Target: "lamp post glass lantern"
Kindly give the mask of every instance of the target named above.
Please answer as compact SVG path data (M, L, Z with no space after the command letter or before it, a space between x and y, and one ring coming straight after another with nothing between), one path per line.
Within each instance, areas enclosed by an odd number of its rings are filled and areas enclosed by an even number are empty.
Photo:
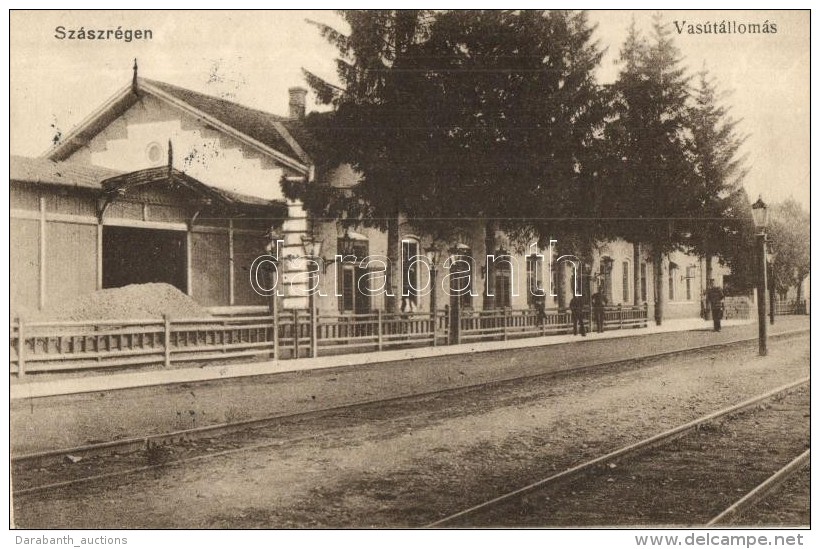
M321 252L323 241L314 237L313 235L306 235L302 237L302 243L304 252L307 257L311 259L315 259L321 257Z
M754 224L758 231L758 234L764 233L768 223L769 214L767 205L763 201L761 195L756 202L751 206L753 219Z
M758 313L759 335L759 356L767 356L767 333L766 310L767 270L766 247L766 235L765 230L767 226L769 213L767 206L763 201L761 196L752 206L752 211L753 221L757 231L758 276L757 287Z
M340 249L337 250L337 254L341 255L344 257L351 256L355 255L355 250L354 241L351 234L349 230L345 230L344 234L340 240L341 242Z

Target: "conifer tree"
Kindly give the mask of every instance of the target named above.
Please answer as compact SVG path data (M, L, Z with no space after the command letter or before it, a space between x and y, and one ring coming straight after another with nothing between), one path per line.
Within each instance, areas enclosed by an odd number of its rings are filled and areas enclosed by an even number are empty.
M707 280L712 279L712 258L716 256L724 263L733 249L730 240L738 238L751 240L752 235L748 234L749 220L741 216L745 213L739 205L743 199L737 195L743 192L742 183L748 170L744 166L744 158L738 155L746 137L738 135L737 128L739 121L731 118L727 108L720 104L715 83L705 68L698 74L699 84L690 114L692 155L698 193L693 198L702 215L691 223L689 245L696 254L705 259ZM741 269L735 260L735 267Z
M304 73L319 101L334 107L331 117L314 117L306 122L318 141L327 167L347 162L359 174L359 181L350 189L334 189L322 184L299 190L299 197L314 215L378 228L387 232L387 256L389 260L385 283L387 312L397 310L399 253L399 220L418 191L413 184L421 179L415 171L423 155L423 130L413 126L415 119L425 109L424 96L417 94L418 84L424 81L424 72L417 70L413 60L415 49L425 36L428 14L421 10L347 10L340 12L351 31L343 33L329 26L316 23L322 35L338 48L337 73L342 86L335 86L305 69ZM286 188L285 193L293 198L295 190Z
M589 217L595 163L590 157L596 135L602 130L606 109L593 74L602 57L584 12L470 10L441 12L342 12L352 31L345 35L324 26L321 32L339 48L341 90L306 72L307 78L319 98L334 106L334 114L313 126L336 151L327 156L356 167L363 179L351 189L312 188L301 196L309 209L328 217L346 217L386 229L390 243L397 242L399 214L408 218L419 233L438 234L483 222L486 250L494 253L496 230L534 234L543 244L560 233L586 229L588 224L574 222L577 217ZM485 289L494 290L492 265L487 266ZM493 295L485 295L484 308L494 307ZM394 265L398 258L388 248L388 256Z
M594 75L602 56L584 12L548 11L470 11L442 13L431 26L430 39L424 46L431 60L437 61L430 71L431 82L440 92L430 125L448 128L436 165L446 193L435 196L441 206L466 218L484 220L485 247L489 254L496 250L495 234L499 228L521 241L536 239L544 246L551 238L586 230L591 224L575 222L579 217L589 219L593 204L596 135L602 130L607 110ZM492 264L486 269L485 290L494 288ZM494 307L493 295L485 295L485 309Z
M613 87L616 97L614 103L615 117L607 129L612 159L607 168L607 201L611 206L611 235L624 237L627 241L647 244L652 252L656 323L660 324L663 317L663 257L685 243L688 220L699 216L695 200L696 188L691 159L688 126L689 77L681 63L681 56L671 37L671 33L658 14L654 19L650 39L646 40L639 35L633 22L621 53L622 69Z

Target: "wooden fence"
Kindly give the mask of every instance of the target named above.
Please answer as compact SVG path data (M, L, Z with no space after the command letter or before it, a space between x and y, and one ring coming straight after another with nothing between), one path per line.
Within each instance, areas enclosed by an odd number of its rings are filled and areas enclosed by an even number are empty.
M252 357L282 359L377 351L398 348L433 346L460 342L498 340L566 333L572 330L570 312L551 309L540 315L533 309L466 312L459 315L457 338L450 338L449 312L417 313L317 314L304 310L284 310L273 317L262 308L248 308L204 319L166 318L159 320L132 320L30 322L20 317L12 323L10 333L10 373L21 377L28 373L68 371L150 365L201 364ZM605 329L609 330L647 326L647 307L608 307L605 313Z
M808 314L807 305L806 300L777 300L775 303L775 315L804 315Z
M743 296L729 296L724 299L724 314L723 318L727 320L734 319L746 319L750 318L751 311L754 309L752 301L750 298Z

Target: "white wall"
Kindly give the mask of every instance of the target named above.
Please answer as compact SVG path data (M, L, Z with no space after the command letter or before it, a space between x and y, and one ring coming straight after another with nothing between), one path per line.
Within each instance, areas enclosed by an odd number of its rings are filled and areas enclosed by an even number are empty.
M209 185L268 199L283 199L280 184L283 169L261 153L251 149L233 138L211 129L193 117L149 95L133 106L104 130L92 139L88 146L71 155L95 165L128 172L159 165L167 165L167 151L169 138L173 144L174 167ZM152 144L158 144L161 151L160 158L152 161L147 151Z

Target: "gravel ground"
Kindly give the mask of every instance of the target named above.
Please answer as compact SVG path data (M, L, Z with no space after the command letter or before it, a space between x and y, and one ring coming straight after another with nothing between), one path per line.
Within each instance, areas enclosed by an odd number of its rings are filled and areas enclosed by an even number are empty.
M301 413L366 401L389 398L562 371L611 361L632 359L646 354L720 342L756 335L756 326L734 326L718 334L704 330L658 334L611 340L595 340L538 347L379 363L374 363L378 355L362 354L361 365L233 379L12 401L10 437L12 454L21 454L228 422L285 414ZM808 328L806 317L777 322L776 330ZM753 353L754 343L746 346Z
M688 526L705 524L809 447L809 387L803 386L786 395L775 398L746 411L707 424L683 437L646 452L612 461L603 467L575 479L541 489L458 520L446 526L516 527L607 526ZM807 508L808 498L802 502Z
M799 470L782 485L740 516L732 521L731 526L738 527L754 527L769 526L786 527L805 526L810 524L811 477L810 466L807 465Z
M809 337L770 343L770 356L761 358L748 348L647 361L638 367L568 374L560 378L543 378L463 391L444 398L385 405L380 415L373 411L368 420L350 421L347 427L331 429L320 420L286 434L281 444L166 468L139 475L40 496L16 497L14 514L20 526L43 528L265 528L316 527L401 527L421 525L577 463L804 376L809 373ZM249 433L243 444L256 444L265 433Z

